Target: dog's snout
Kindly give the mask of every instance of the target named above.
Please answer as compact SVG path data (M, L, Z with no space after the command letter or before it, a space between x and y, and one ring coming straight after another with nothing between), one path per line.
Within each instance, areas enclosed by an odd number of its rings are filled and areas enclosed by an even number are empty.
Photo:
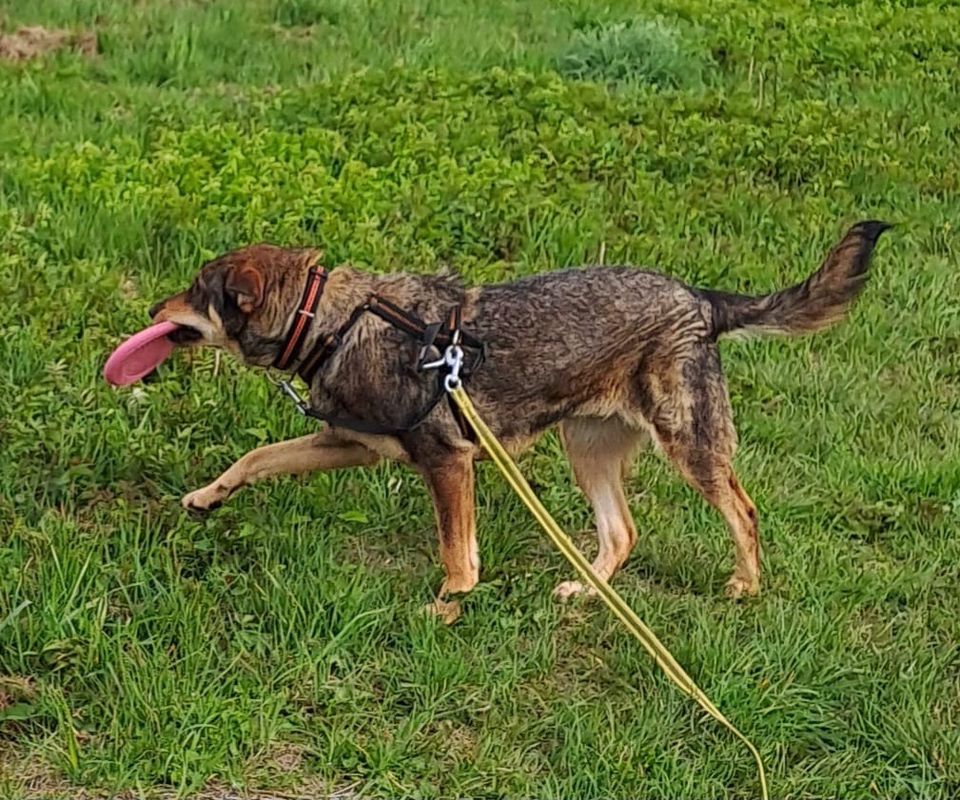
M166 301L160 301L152 306L149 310L148 314L152 320L160 311L163 307Z

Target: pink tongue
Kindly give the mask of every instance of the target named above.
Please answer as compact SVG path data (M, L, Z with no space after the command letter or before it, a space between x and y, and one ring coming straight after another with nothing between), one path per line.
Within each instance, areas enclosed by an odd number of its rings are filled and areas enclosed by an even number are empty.
M180 326L170 322L162 322L150 326L134 335L118 346L109 357L103 369L103 375L110 384L117 386L128 385L136 382L152 372L157 366L169 356L176 346L167 336Z

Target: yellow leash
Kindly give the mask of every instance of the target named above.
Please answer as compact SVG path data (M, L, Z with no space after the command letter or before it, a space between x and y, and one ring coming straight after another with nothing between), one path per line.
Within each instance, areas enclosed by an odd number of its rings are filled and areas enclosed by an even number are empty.
M755 760L758 770L761 796L762 800L768 800L768 791L764 767L759 753L753 744L719 710L683 669L655 635L611 586L595 572L589 563L540 502L515 463L478 414L458 377L459 367L458 362L454 373L448 377L446 387L469 424L476 433L481 443L508 482L544 529L551 540L587 583L593 587L611 610L640 642L667 676L683 691L695 700L703 709L744 743Z

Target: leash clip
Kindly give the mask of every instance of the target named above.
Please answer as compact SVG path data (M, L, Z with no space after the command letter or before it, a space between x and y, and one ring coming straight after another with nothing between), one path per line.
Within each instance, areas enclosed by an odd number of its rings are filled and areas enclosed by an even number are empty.
M456 342L460 337L455 336L454 343L447 347L442 357L436 361L423 363L420 369L427 370L448 367L444 380L444 388L448 393L460 388L462 382L460 376L464 355L462 348Z
M447 348L443 358L450 369L444 380L444 385L447 392L452 392L460 388L462 384L460 374L463 363L463 351L459 344L453 344Z

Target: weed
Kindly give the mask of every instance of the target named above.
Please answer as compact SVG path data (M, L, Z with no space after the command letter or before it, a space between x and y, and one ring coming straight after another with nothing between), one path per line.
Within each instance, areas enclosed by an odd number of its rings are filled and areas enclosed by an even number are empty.
M597 81L616 84L647 84L660 88L672 89L697 87L702 83L704 68L703 57L692 50L675 29L661 20L640 20L627 24L619 24L577 32L567 50L558 58L557 69L561 74L574 79Z

